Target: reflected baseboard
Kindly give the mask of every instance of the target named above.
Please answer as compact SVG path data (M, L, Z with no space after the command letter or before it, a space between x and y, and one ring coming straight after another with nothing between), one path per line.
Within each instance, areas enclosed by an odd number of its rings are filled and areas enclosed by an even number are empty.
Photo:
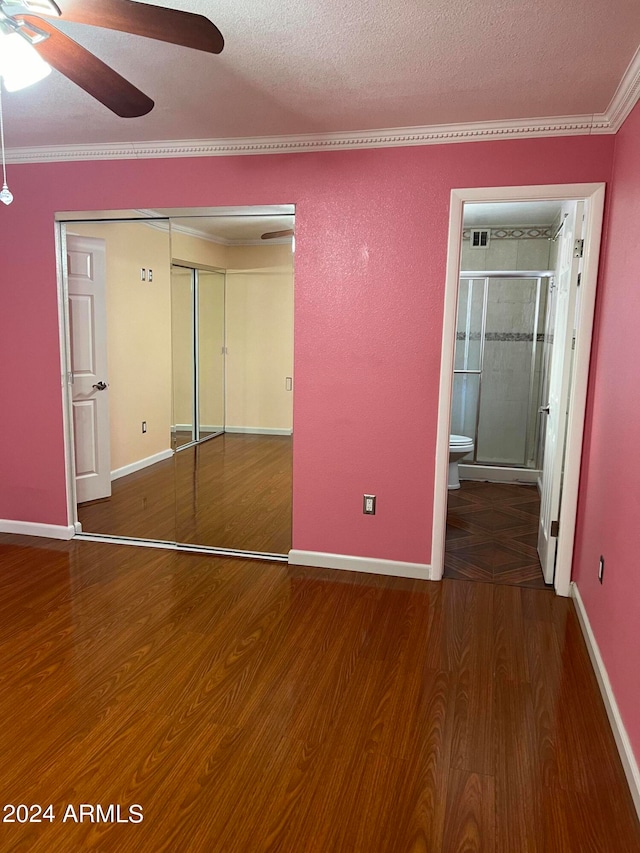
M170 448L114 470L111 473L111 481L118 479L172 457L173 452Z
M249 427L241 426L227 426L223 429L225 433L238 433L262 435L275 435L292 436L293 429L275 428Z

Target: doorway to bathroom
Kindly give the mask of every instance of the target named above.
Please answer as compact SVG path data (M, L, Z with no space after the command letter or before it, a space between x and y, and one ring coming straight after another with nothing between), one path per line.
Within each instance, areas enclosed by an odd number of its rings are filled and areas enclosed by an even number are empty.
M453 191L442 358L432 575L542 588L553 585L560 593L568 595L582 433L604 189L600 184L575 186Z

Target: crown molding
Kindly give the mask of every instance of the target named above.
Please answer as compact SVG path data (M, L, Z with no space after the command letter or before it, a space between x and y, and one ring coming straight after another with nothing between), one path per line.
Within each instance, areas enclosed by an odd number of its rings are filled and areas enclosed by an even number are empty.
M508 139L616 133L640 97L640 47L630 63L606 111L596 114L482 122L318 134L198 140L179 140L30 147L7 149L7 163L44 163L49 162L232 156L416 146Z
M571 135L587 135L594 132L594 115L526 120L512 120L363 131L317 134L200 140L172 140L148 142L108 143L100 145L65 145L7 149L7 162L12 164L76 161L232 156L297 153L323 151L415 146L512 138L523 138ZM606 127L598 132L609 132Z
M640 97L640 47L639 47L626 70L605 114L609 124L609 130L593 132L603 132L616 133L632 110Z

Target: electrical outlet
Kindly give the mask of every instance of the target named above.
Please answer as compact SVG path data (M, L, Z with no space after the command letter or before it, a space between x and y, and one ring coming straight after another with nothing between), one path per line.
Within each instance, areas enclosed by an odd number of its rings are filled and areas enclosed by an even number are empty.
M604 569L605 565L604 557L601 554L599 561L598 578L600 583L602 584L603 582Z
M376 496L372 495L364 494L363 497L363 513L366 514L375 515L376 507Z
M142 421L142 432L144 435L147 431L147 423L146 421Z
M150 267L148 270L147 279L150 282L154 281L153 280L153 271Z
M141 268L140 271L140 279L141 281L145 281L146 279L146 270L145 268Z

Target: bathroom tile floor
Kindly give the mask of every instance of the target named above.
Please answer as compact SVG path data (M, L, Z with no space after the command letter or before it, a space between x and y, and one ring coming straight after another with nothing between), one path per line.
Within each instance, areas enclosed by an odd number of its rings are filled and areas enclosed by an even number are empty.
M449 491L448 498L447 527L444 577L454 578L525 587L546 588L536 548L540 503L536 486L489 483L473 481L462 481L460 489Z

